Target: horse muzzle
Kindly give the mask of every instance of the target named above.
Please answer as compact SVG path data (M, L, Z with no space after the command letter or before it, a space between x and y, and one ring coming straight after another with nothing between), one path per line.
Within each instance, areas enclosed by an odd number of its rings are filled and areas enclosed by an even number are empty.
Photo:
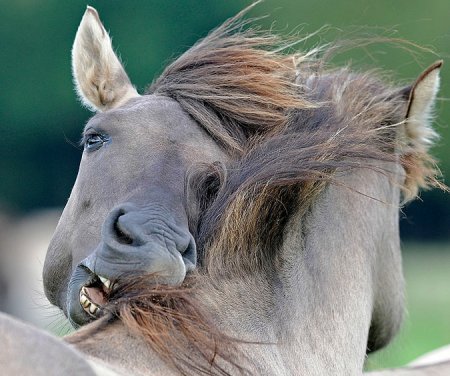
M108 295L115 285L119 284L122 277L143 274L148 274L154 277L155 284L178 285L182 283L187 273L195 268L196 262L196 249L195 242L187 227L177 224L170 212L161 206L155 204L143 208L127 203L113 209L107 217L103 225L101 242L93 253L80 262L75 269L69 283L67 302L67 314L73 325L77 327L95 319L101 315L103 306L108 302Z

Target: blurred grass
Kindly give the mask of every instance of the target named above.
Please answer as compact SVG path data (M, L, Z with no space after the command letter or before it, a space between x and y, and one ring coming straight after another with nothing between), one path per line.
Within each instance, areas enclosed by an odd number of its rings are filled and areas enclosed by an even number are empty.
M407 302L408 313L405 319L403 328L393 343L386 348L370 356L367 361L366 368L370 370L404 365L427 352L444 345L450 344L450 244L420 244L414 243L403 245L404 274L406 278Z

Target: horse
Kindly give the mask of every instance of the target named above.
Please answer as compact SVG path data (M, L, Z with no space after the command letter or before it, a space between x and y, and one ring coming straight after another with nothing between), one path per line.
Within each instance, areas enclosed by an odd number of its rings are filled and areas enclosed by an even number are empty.
M57 359L56 369L76 364L88 374L155 374L361 375L367 353L386 346L401 326L404 302L398 220L399 205L415 197L419 189L439 185L429 148L437 135L432 128L432 111L439 85L440 60L432 65L406 88L387 83L372 73L357 73L347 68L327 69L315 51L301 54L282 53L284 44L278 37L252 29L247 21L240 21L246 10L226 22L174 61L142 96L137 93L113 49L111 41L95 9L88 7L78 28L72 52L72 65L76 89L83 103L96 112L85 127L82 140L84 150L77 179L50 244L44 266L44 288L50 302L62 309L73 325L82 328L62 341L49 337L43 339ZM20 339L43 337L3 317L0 326L8 338L11 351L3 356L9 360L19 350L27 354L28 343ZM436 373L449 368L449 362L436 365ZM398 371L417 376L425 369Z

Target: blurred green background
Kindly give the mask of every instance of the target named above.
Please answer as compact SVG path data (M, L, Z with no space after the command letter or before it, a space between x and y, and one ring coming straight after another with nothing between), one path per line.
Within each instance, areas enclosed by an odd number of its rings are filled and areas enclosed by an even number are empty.
M404 272L406 279L407 314L404 321L402 330L389 346L369 356L367 363L367 369L374 369L404 365L428 351L450 343L450 244L409 243L403 245L403 252Z
M77 145L82 127L91 114L78 103L73 88L70 67L70 50L76 30L87 3L83 1L31 0L0 1L0 125L1 129L0 166L0 211L17 217L42 208L64 206L76 176L81 150ZM286 34L296 30L304 34L315 32L325 24L329 27L305 43L304 48L336 40L357 39L361 37L401 38L423 47L400 48L400 44L381 42L353 49L336 57L335 64L350 64L357 70L376 68L392 72L391 76L401 84L411 83L428 65L440 58L447 60L450 50L450 0L413 1L409 0L314 0L267 0L251 11L250 16L270 15L257 23ZM421 194L422 200L417 200L404 209L401 222L402 237L410 243L405 268L409 283L410 316L405 333L395 345L369 362L373 366L399 365L432 348L450 342L450 257L450 198L443 193L435 190ZM242 0L213 1L207 0L169 0L95 1L88 3L97 8L107 29L111 31L114 45L120 54L133 83L142 91L171 60L214 27L250 3ZM450 117L450 60L442 70L442 88L438 103L436 128L442 137L434 149L444 176L450 176L450 130L448 125ZM432 312L442 312L439 320L424 311L429 306ZM421 242L419 247L411 242Z
M70 67L70 50L77 27L86 5L85 1L30 0L0 1L0 44L0 120L2 143L0 150L0 209L21 213L41 207L64 205L74 181L81 152L77 146L81 129L90 113L78 104L72 87ZM270 15L261 24L287 34L296 29L304 34L313 32L325 25L331 26L304 44L303 48L335 40L364 37L401 38L421 46L435 50L435 54L412 47L410 52L394 43L376 43L336 56L337 63L350 63L357 69L378 68L391 71L397 82L411 83L423 69L439 58L446 58L450 50L450 2L446 0L419 1L403 0L352 1L348 0L267 0L251 11L252 16ZM93 1L89 3L98 9L103 20L113 37L113 43L122 57L133 83L141 90L160 72L166 64L214 27L243 8L250 1L238 0L217 1L179 0ZM450 240L450 200L439 191L423 193L423 202L417 201L406 208L407 219L402 221L403 238ZM443 138L434 149L444 175L450 176L449 130L450 106L446 105L450 90L449 82L450 70L447 63L442 72L443 80L437 111L439 116L436 126Z

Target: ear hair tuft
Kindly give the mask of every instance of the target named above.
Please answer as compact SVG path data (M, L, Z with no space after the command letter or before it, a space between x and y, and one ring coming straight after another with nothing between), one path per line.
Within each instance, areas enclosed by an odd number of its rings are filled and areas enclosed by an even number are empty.
M94 111L103 111L120 106L128 100L139 95L132 85L119 59L112 48L111 40L102 23L96 10L92 7L88 6L79 26L75 39L72 51L72 68L75 86L79 97L84 105Z
M439 187L445 189L445 186L437 180L438 171L436 167L435 162L428 152L433 143L439 136L432 127L434 106L439 88L440 80L439 73L443 63L442 59L434 63L423 72L409 89L408 106L405 121L405 127L406 143L401 158L406 175L404 186L404 190L405 202L416 196L420 188L426 188L432 186ZM407 94L408 90L403 93Z

